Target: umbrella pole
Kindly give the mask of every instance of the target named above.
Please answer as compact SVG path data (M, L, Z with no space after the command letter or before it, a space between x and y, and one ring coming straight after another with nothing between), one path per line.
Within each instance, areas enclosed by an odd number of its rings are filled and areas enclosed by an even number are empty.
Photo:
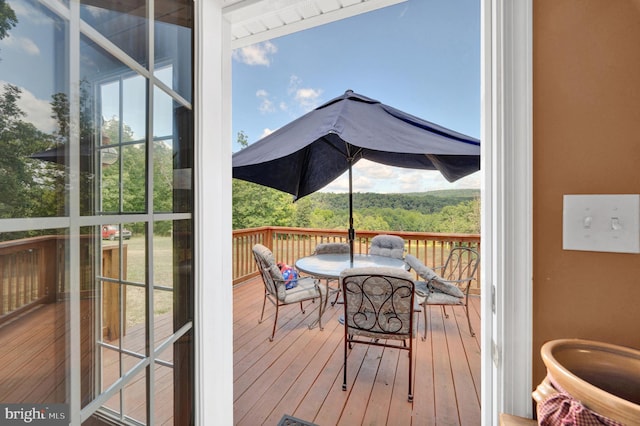
M350 250L350 265L353 266L354 250L355 231L353 225L353 209L352 186L352 159L349 159L349 167L348 171L349 181L349 227L348 234Z

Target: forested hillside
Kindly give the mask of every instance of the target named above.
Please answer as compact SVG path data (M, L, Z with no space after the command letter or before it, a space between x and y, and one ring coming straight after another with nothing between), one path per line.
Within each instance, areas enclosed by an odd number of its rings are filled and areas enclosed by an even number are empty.
M371 230L464 233L480 233L480 194L479 190L449 190L423 193L399 194L353 193L354 226L356 229ZM346 229L348 225L348 194L322 193L315 193L293 203L291 195L255 184L234 179L233 184L233 228L239 229L263 226L287 226L334 229Z

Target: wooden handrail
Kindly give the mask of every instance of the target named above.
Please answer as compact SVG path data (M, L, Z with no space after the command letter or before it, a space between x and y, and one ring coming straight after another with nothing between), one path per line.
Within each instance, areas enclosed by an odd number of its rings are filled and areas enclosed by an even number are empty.
M50 303L56 301L60 294L66 291L64 287L64 257L61 245L65 244L66 237L53 235L27 238L0 243L0 324L39 303ZM326 242L347 242L347 230L298 228L294 227L261 227L233 231L233 284L237 284L258 275L251 249L257 242L263 244L272 250L277 260L293 265L298 258L310 255L318 244ZM443 263L451 247L458 245L470 246L480 250L480 234L455 234L412 232L357 231L354 246L355 253L368 253L371 238L383 233L401 236L405 241L406 254L411 253L429 266L437 266ZM472 293L479 293L480 286L478 270L476 279L472 285ZM89 287L85 290L91 290L94 276L87 276L82 279ZM117 257L105 252L102 261L118 261ZM104 271L117 270L117 265L107 265L103 263ZM107 251L113 250L105 247Z
M8 320L20 314L36 304L43 303L49 303L55 300L57 282L56 281L57 274L49 271L55 271L57 262L56 251L57 237L47 236L43 237L34 237L0 243L0 323Z
M256 243L260 243L270 248L277 260L293 265L298 258L310 255L318 244L328 242L348 242L347 230L299 228L293 227L259 227L233 231L233 285L238 284L257 275L257 270L250 250ZM443 264L451 248L458 245L471 246L480 252L480 234L458 234L414 232L366 231L357 231L354 246L354 253L368 253L371 238L380 234L388 234L400 236L405 240L406 254L411 254L415 256L428 266L439 266ZM476 278L472 284L471 292L479 295L480 285L480 268L477 269Z
M64 247L66 236L47 235L0 242L0 325L39 304L52 303L65 296L65 268ZM109 315L113 307L119 306L118 292L104 292L103 309L105 313L104 324L107 329L112 330L109 335L118 337L119 315ZM119 257L112 252L118 247L110 246L103 246L103 269L108 277L116 277L119 266ZM95 274L91 268L83 273L81 279L81 291L92 291L95 285ZM126 280L126 261L127 249L126 244L123 248L124 258L123 273ZM87 235L82 241L88 244L94 241L92 236ZM86 250L81 250L83 255L90 256ZM88 257L82 262L92 264ZM108 298L109 293L114 297ZM114 283L111 287L118 286Z

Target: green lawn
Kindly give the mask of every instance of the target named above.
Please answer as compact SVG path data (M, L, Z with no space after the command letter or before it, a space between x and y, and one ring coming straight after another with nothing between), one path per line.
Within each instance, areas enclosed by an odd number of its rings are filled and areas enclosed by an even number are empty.
M172 237L154 236L154 285L173 288L173 255ZM146 259L145 237L141 236L135 236L124 242L127 246L127 281L132 281L138 283L145 283ZM126 323L128 327L145 322L145 289L129 285L126 291ZM160 315L171 311L173 307L173 291L154 289L154 315Z

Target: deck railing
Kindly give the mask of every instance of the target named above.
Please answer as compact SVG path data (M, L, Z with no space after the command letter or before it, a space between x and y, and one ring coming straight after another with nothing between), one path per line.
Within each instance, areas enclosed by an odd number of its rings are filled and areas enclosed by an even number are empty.
M56 274L50 273L57 270L56 237L47 236L45 237L35 237L0 243L0 319L5 321L21 313L30 307L39 303L48 303L55 300L57 280Z
M40 304L51 303L65 298L65 250L66 238L62 236L48 235L0 242L0 325L28 310ZM90 235L81 239L82 251L81 292L91 294L95 284L96 274L93 268L91 245L95 242ZM113 290L118 284L106 283L103 295L103 324L106 331L118 329L119 317L116 309L119 304L118 292ZM103 245L102 263L103 275L107 277L117 277L119 268L119 253L117 245ZM123 247L123 253L126 259L127 249L126 243ZM124 279L126 279L126 261L123 266ZM109 331L109 337L117 336L113 331Z
M64 250L65 238L58 236L41 236L0 243L0 324L38 304L54 302L64 290ZM291 227L262 227L233 231L233 283L236 284L258 275L251 249L257 242L263 244L272 250L277 260L293 265L298 258L310 255L318 243L329 242L347 242L347 230L297 228ZM354 245L354 253L367 253L372 237L385 232L402 237L405 242L406 253L413 254L429 266L442 266L451 247L459 245L471 246L479 250L480 234L457 234L405 232L358 231ZM109 271L117 270L118 257L113 254L114 247L103 246L103 273L107 276L112 276ZM94 273L88 272L82 279L91 289ZM472 284L472 293L479 293L480 283L478 270L476 279ZM104 312L110 312L110 300L105 300ZM106 323L117 322L116 318L110 319L107 314Z
M256 243L263 244L272 250L277 261L281 261L293 266L298 258L312 254L317 244L328 242L348 242L347 230L297 228L291 227L260 227L248 229L237 230L233 231L233 284L240 283L258 274L251 250ZM354 246L354 253L367 253L372 237L381 234L391 234L404 238L406 253L416 256L427 266L439 266L443 264L451 248L455 246L468 246L480 251L480 234L457 234L413 232L357 231ZM480 287L480 268L478 268L475 279L472 283L471 292L479 295Z

